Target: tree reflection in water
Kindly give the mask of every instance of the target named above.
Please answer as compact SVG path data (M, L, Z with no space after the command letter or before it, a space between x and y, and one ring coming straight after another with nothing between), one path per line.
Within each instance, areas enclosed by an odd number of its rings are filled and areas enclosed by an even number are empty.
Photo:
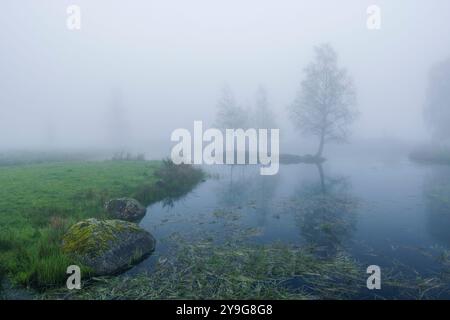
M256 210L257 214L256 218L259 226L264 226L268 217L272 211L273 199L278 185L279 175L267 176L261 175L258 167L240 166L232 165L227 173L223 183L220 184L217 191L219 207L231 211L241 209L251 209Z
M323 168L321 164L315 164L319 177L319 182L314 184L302 185L298 188L291 200L292 205L290 209L294 213L296 221L299 227L302 237L306 244L311 246L320 254L326 256L333 256L337 254L346 241L350 239L355 229L356 223L356 214L357 200L349 193L350 185L349 181L346 177L328 178L325 176Z
M430 235L443 246L450 246L450 168L445 166L438 166L433 168L432 172L425 180L423 193L425 198L425 206L427 221L427 228Z

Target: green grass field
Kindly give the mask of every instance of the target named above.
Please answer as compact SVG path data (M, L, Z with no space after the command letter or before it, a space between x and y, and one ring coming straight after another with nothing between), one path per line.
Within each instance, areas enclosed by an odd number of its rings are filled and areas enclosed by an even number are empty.
M86 162L79 161L75 162L67 162L10 166L0 167L0 273L9 278L15 283L41 289L51 287L62 283L66 277L65 270L70 261L60 252L61 237L70 225L82 219L93 217L107 217L102 205L110 198L127 196L136 198L146 205L163 197L164 193L154 187L156 181L165 178L157 175L166 162L156 161L116 161ZM199 181L198 174L189 184Z

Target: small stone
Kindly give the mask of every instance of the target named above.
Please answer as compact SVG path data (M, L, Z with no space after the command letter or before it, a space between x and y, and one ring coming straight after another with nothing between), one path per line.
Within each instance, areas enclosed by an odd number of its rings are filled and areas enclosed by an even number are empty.
M115 219L118 219L128 221L135 221L139 220L144 217L146 213L146 209L136 200L131 198L119 198L117 199L113 199L106 202L105 207L106 211Z

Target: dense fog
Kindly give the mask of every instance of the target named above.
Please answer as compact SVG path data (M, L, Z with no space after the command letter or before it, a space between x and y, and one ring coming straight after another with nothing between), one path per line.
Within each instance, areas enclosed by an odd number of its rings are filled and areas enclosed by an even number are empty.
M177 128L193 129L193 120L203 120L206 126L213 126L223 87L231 90L238 104L247 112L254 107L259 86L265 87L269 107L275 115L276 126L280 128L282 152L308 152L311 145L318 144L315 137L301 135L289 119L288 107L294 100L304 76L303 70L313 58L315 45L328 42L337 53L339 66L347 69L356 89L358 116L352 127L349 146L365 146L369 144L392 142L395 146L421 143L430 139L431 133L424 120L424 111L430 71L434 65L450 57L450 2L446 0L424 1L367 1L363 0L329 1L272 0L226 1L195 0L185 1L113 1L109 0L41 1L3 0L0 16L0 150L48 149L53 150L81 149L110 150L124 147L135 152L145 152L150 159L168 155L171 146L170 133ZM67 26L67 7L74 4L81 8L81 30L70 30ZM369 5L377 5L381 10L380 29L372 30L367 27Z

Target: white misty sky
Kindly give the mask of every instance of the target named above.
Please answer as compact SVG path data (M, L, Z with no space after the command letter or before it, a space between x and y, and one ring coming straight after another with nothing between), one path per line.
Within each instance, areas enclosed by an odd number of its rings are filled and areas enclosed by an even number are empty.
M3 0L0 15L0 147L85 146L101 145L107 134L106 116L113 89L120 89L135 144L169 144L171 131L179 127L192 128L194 119L212 123L221 86L229 84L244 107L252 106L257 85L262 84L268 89L272 106L278 114L278 120L287 137L296 134L286 116L286 107L293 99L303 76L302 69L311 61L314 45L329 41L338 52L341 65L347 67L357 86L360 117L354 128L354 139L375 138L421 139L427 136L422 121L422 109L429 67L436 62L450 56L450 4L449 0L381 1L349 0L342 1L256 0L123 1L101 0L42 1ZM66 7L71 4L80 5L83 25L80 31L69 31L66 27ZM366 28L366 8L373 3L382 9L381 30L371 31Z

